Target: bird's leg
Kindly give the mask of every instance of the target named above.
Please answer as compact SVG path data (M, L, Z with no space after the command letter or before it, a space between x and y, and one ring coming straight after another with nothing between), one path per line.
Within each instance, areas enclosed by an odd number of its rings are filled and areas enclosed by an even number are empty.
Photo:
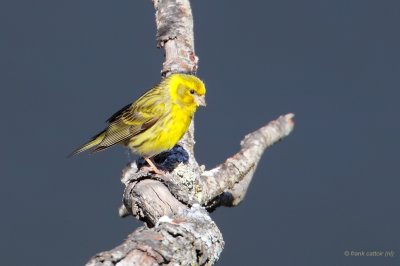
M147 162L155 173L160 175L164 175L165 173L157 168L154 163L150 158L151 157L143 157Z

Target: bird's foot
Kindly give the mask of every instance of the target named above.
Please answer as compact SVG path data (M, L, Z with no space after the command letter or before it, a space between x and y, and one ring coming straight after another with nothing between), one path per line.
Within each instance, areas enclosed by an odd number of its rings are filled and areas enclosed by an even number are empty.
M157 168L154 163L150 158L144 157L143 157L147 162L149 165L150 170L151 170L155 173L159 175L164 175L167 173Z

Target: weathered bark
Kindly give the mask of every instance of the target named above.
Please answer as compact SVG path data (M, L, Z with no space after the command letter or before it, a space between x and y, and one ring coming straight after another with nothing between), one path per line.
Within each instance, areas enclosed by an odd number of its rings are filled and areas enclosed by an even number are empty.
M159 48L164 47L165 51L165 59L163 64L162 75L167 75L171 73L181 72L186 73L195 73L197 69L198 58L195 54L194 49L193 19L189 0L152 0L156 11L157 39L157 45Z
M131 215L145 222L145 226L139 228L127 237L123 243L114 249L96 255L86 264L91 266L120 265L211 265L217 260L224 247L222 235L206 210L213 210L219 206L235 206L243 200L258 163L265 149L289 134L293 128L292 114L283 116L245 137L241 144L241 150L222 164L208 171L198 165L193 152L194 140L194 127L192 123L187 133L175 148L154 158L157 164L168 171L164 176L149 173L142 159L130 164L124 171L121 180L125 186L123 204L119 211L121 217ZM157 35L157 45L165 49L165 59L163 66L162 75L167 76L173 72L195 73L198 60L194 52L193 23L189 0L153 0L156 13Z
M154 228L141 227L134 232L119 246L110 251L100 253L95 256L89 261L88 266L113 265L123 266L132 265L136 265L140 266L147 265L212 265L218 258L223 248L222 235L215 224L204 209L196 204L190 208L184 209L172 218L165 216L159 219L158 223Z
M237 206L244 198L259 161L266 148L281 140L283 138L290 134L294 126L293 118L295 114L287 114L259 129L247 135L241 142L241 150L236 154L228 159L222 164L211 170L203 172L201 176L197 181L201 190L196 193L196 197L200 203L209 209L213 209L218 206L222 205L227 206Z

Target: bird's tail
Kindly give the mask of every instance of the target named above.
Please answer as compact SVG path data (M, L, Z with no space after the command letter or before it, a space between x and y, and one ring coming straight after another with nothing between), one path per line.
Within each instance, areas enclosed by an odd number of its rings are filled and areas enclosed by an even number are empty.
M105 130L100 133L92 138L90 141L76 149L72 153L68 155L68 159L69 158L82 152L92 148L98 145L102 142L105 137L106 133L106 131Z

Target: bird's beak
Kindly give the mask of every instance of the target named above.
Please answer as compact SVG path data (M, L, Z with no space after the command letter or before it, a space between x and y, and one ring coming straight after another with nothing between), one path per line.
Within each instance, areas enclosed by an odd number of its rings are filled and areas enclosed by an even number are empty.
M197 105L200 106L206 106L205 96L204 95L202 96L196 96L195 99Z

